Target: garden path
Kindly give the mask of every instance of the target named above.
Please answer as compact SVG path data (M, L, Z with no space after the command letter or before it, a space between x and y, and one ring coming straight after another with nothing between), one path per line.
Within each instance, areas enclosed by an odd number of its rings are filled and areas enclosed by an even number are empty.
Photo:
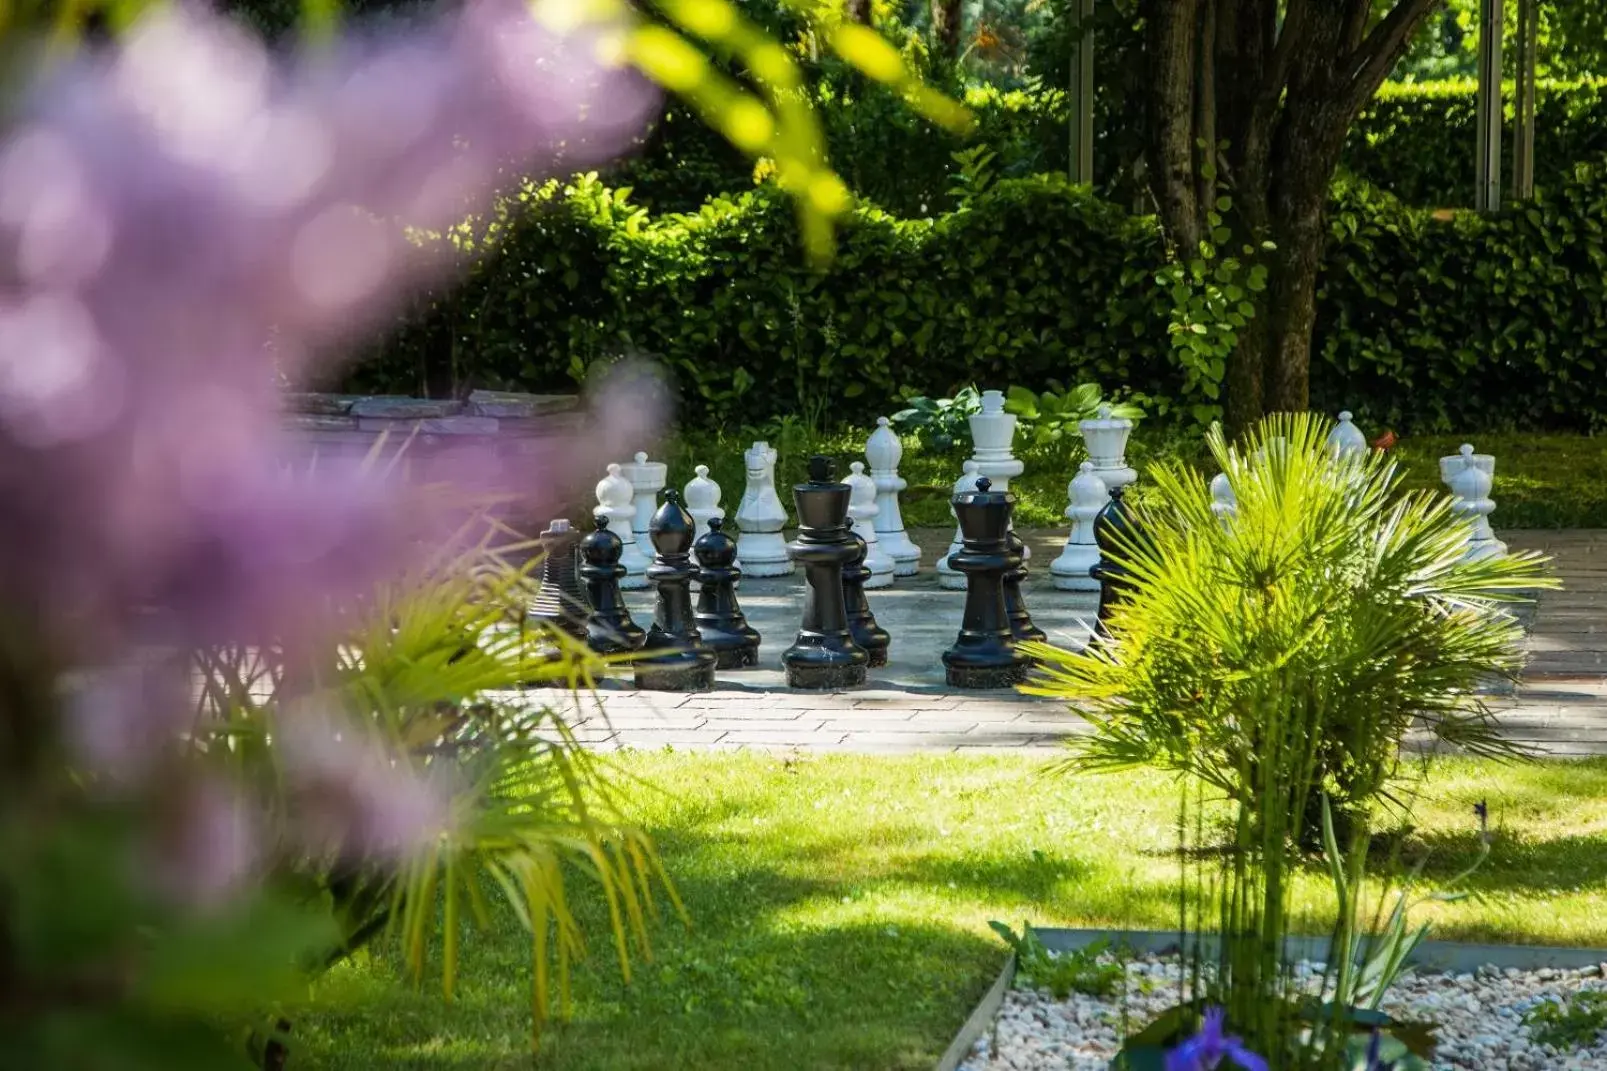
M611 682L572 713L579 738L596 747L876 751L1058 752L1061 739L1086 730L1086 723L1055 702L1008 692L958 693L945 687L939 654L953 639L964 594L939 590L930 566L953 533L919 529L911 533L924 550L922 575L870 595L878 620L893 635L888 667L872 671L866 689L832 694L803 693L787 690L778 658L797 628L801 579L744 580L740 597L751 622L764 637L758 669L720 673L716 691L691 695L632 691L629 679ZM1607 530L1507 531L1500 534L1514 549L1536 549L1552 555L1565 589L1542 596L1529 642L1533 659L1515 695L1491 699L1510 738L1555 755L1607 754ZM1023 533L1033 550L1034 575L1025 593L1028 606L1053 642L1081 644L1088 637L1095 600L1051 589L1043 575L1065 536L1045 531ZM640 622L652 617L648 593L630 593L627 599Z

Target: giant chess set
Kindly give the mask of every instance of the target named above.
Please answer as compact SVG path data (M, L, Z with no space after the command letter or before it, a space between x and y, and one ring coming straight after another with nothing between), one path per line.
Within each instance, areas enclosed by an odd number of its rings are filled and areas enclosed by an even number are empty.
M1012 451L1017 418L1005 411L1002 392L988 390L970 421L973 449L952 489L953 538L928 570L900 515L902 442L884 416L844 474L837 458L810 457L807 481L790 489L797 534L788 542L789 515L775 485L777 450L758 441L744 454L747 486L732 518L720 506L722 490L701 464L681 490L669 486L668 466L639 452L629 463L610 463L597 486L592 531L584 534L556 519L542 535L541 588L525 619L562 631L601 654L621 657L622 672L639 690L696 692L714 689L719 673L730 686L775 681L797 690L838 691L880 683L906 684L926 671L933 685L955 689L1008 689L1027 679L1035 643L1077 647L1109 637L1103 627L1129 582L1112 549L1143 534L1126 496L1139 477L1124 457L1133 422L1113 415L1108 405L1079 426L1087 456L1067 485L1069 532L1038 583L1029 585L1031 548L1015 531L1012 480L1025 470ZM1440 463L1454 511L1470 521L1469 557L1505 553L1489 525L1494 458L1466 446ZM1369 450L1366 438L1344 411L1327 442L1336 455ZM1231 480L1223 473L1210 482L1214 513L1228 524L1238 508ZM759 600L767 627L758 629L742 601ZM888 669L891 657L908 644L903 677ZM634 595L648 627L636 624L626 591ZM1026 604L1029 589L1040 610L1037 622ZM772 633L776 648L766 649L761 631Z

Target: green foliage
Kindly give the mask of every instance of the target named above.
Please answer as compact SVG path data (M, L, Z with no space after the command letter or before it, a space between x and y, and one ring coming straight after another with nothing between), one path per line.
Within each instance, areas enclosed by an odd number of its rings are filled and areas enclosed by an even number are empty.
M1047 390L1037 392L1019 385L1010 386L1006 395L1005 410L1017 416L1019 433L1024 434L1025 440L1040 447L1058 444L1068 438L1081 438L1081 421L1099 417L1101 407L1107 403L1098 383L1083 383L1069 390L1056 380L1049 380ZM1130 402L1110 404L1110 417L1140 421L1146 414L1140 405Z
M990 921L989 926L1009 945L1017 960L1017 977L1029 985L1048 989L1059 999L1064 1000L1074 992L1099 997L1113 996L1122 989L1125 978L1125 968L1119 960L1106 957L1110 946L1108 940L1100 939L1083 948L1057 953L1049 952L1030 925L1024 922L1020 935L1002 922Z
M953 398L932 398L918 395L905 398L908 407L893 414L889 421L895 431L916 437L922 446L939 453L945 453L964 446L969 440L969 417L981 411L981 393L972 385L959 390Z
M1524 1014L1523 1021L1530 1029L1531 1036L1535 1042L1564 1050L1591 1047L1607 1036L1607 990L1585 990L1561 1000L1544 1000Z

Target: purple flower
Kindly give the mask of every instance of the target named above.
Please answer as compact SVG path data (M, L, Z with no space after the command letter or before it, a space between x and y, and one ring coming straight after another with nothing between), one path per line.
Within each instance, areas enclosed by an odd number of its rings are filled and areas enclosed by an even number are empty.
M1166 1071L1214 1071L1223 1066L1223 1060L1231 1060L1234 1065L1247 1071L1268 1071L1268 1064L1262 1057L1247 1049L1239 1038L1224 1035L1225 1013L1220 1007L1211 1007L1206 1010L1200 1032L1166 1054Z

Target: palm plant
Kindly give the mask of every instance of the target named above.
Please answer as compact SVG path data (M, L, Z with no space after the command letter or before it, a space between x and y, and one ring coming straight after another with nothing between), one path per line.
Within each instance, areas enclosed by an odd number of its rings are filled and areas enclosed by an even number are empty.
M1217 427L1208 436L1209 449L1236 492L1237 512L1218 518L1205 479L1180 465L1151 470L1157 503L1140 512L1138 534L1122 540L1114 555L1132 574L1131 590L1109 621L1111 638L1077 653L1034 645L1042 673L1028 690L1065 699L1094 725L1063 769L1108 771L1148 764L1175 771L1197 788L1227 797L1231 838L1213 894L1223 941L1213 985L1232 1022L1264 1052L1291 1053L1303 1027L1285 996L1289 893L1297 846L1320 844L1329 800L1346 833L1329 841L1347 843L1348 888L1359 888L1371 811L1397 798L1391 789L1406 773L1400 745L1416 729L1441 743L1484 755L1514 755L1479 693L1487 679L1515 676L1522 662L1521 627L1502 607L1552 583L1535 553L1467 559L1468 528L1440 494L1401 491L1395 466L1383 455L1336 456L1325 443L1330 424L1308 415L1279 415L1256 427L1241 447L1229 444ZM1355 904L1343 905L1337 935L1348 949ZM1292 1054L1284 1067L1326 1066Z

